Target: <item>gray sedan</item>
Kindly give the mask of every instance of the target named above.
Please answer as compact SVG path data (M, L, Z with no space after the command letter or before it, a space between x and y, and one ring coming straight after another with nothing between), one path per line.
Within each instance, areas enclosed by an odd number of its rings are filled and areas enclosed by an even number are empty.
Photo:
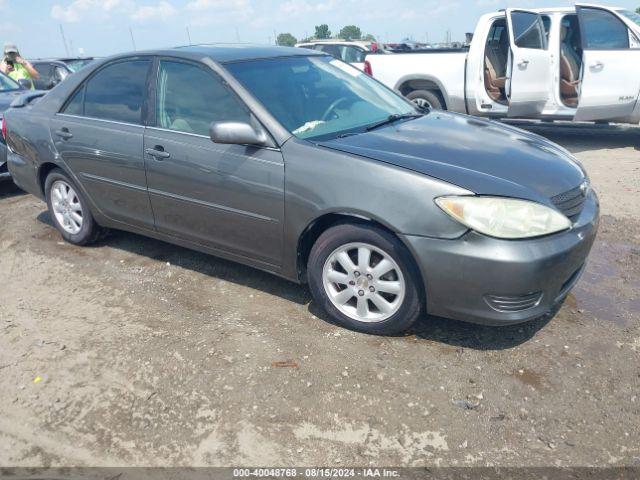
M581 166L567 151L539 136L486 120L438 111L422 111L355 68L320 52L289 48L237 46L209 47L201 46L116 56L103 60L77 73L35 104L12 109L6 114L10 170L17 185L47 201L53 222L66 241L82 246L97 240L106 228L135 232L247 264L308 285L316 302L339 324L368 333L387 334L407 330L423 313L494 325L505 325L531 320L548 313L560 305L581 274L598 228L598 201Z

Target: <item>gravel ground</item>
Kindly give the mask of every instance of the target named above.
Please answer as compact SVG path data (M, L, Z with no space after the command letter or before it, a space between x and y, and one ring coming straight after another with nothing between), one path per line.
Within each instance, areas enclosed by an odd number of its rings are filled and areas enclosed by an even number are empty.
M135 235L116 232L93 248L78 248L64 243L51 225L43 203L5 183L0 194L0 466L121 466L240 465L549 466L640 465L640 146L640 128L528 124L524 126L566 146L583 161L600 196L602 208L601 230L584 277L553 320L505 328L480 327L438 318L424 318L409 336L375 337L349 332L324 321L306 289L258 271Z

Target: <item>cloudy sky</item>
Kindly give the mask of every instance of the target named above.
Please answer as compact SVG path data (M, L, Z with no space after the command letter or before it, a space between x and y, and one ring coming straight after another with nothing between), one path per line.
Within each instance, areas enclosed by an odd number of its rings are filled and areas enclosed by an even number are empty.
M0 42L16 42L26 57L65 56L65 49L59 26L63 27L67 42L73 53L100 56L134 49L129 29L132 29L136 49L183 45L188 43L187 26L193 43L234 42L239 41L265 43L273 40L274 32L289 32L298 38L312 34L316 24L327 23L332 31L337 32L344 25L353 24L385 41L392 41L410 36L417 40L442 41L450 28L453 39L463 39L465 31L472 31L480 14L509 6L523 7L569 5L575 2L561 0L271 0L0 0ZM640 5L640 0L617 0L614 4L634 9Z

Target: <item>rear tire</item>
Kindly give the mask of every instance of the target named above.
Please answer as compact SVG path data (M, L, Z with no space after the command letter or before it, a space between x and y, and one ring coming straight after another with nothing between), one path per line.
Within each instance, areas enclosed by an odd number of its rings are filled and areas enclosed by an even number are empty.
M317 240L310 253L307 267L309 286L314 299L329 315L333 321L347 328L370 334L386 335L404 332L412 326L422 311L421 282L413 259L402 243L390 233L377 227L366 225L342 224L326 230Z
M93 243L99 239L103 231L101 227L97 225L89 209L86 201L79 189L66 173L56 168L49 173L45 182L45 194L50 216L54 225L66 241L75 245L83 246Z
M443 110L444 109L444 103L441 97L438 92L427 90L415 90L406 95L406 98L411 101L419 107L424 108Z

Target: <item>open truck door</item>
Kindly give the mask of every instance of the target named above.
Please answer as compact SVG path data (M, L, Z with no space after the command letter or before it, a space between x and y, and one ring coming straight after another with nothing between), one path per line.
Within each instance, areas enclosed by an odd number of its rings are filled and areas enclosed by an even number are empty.
M574 120L579 121L602 120L623 118L631 116L635 108L640 90L640 42L636 35L632 32L613 9L597 6L576 4L576 7L580 25L583 54L582 74L578 106Z
M511 53L509 71L509 79L507 87L507 95L509 102L508 117L534 117L541 114L550 95L551 61L547 38L541 16L536 12L518 9L507 9L506 13L509 32L510 49Z

